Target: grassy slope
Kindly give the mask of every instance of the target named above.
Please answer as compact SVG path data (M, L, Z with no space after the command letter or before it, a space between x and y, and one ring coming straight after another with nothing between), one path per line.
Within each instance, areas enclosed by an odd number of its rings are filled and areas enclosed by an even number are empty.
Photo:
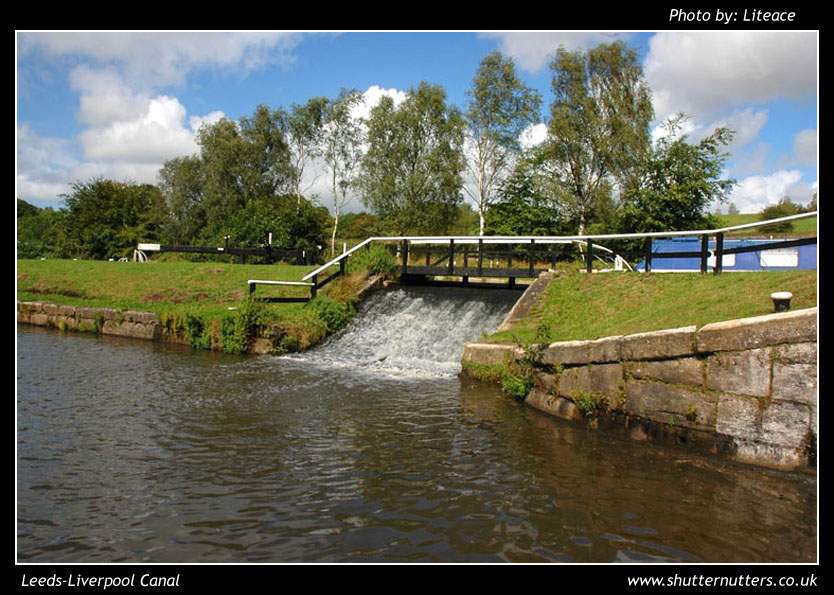
M694 325L773 312L769 294L775 291L785 290L793 292L792 309L816 306L816 271L725 273L721 276L693 274L649 274L614 273L589 275L574 272L552 282L528 317L518 322L512 330L494 334L487 339L493 342L512 342L514 335L523 341L532 341L542 321L550 327L549 341L584 339Z
M189 311L209 317L220 316L239 303L246 296L248 279L300 280L303 275L315 267L284 265L247 265L207 262L171 262L125 263L98 261L44 260L22 260L18 261L18 299L65 304L132 309L159 313ZM269 312L278 317L291 317L300 312L303 304L269 304ZM272 295L303 296L309 291L305 288L259 288L258 292Z
M789 236L793 237L810 236L817 235L817 216L798 220L793 222L793 228L790 232L769 233L767 229L755 228L735 232L731 232L731 236L751 236L755 237L773 235L777 237ZM751 223L759 221L759 214L739 214L737 215L719 215L718 218L721 226L733 226Z

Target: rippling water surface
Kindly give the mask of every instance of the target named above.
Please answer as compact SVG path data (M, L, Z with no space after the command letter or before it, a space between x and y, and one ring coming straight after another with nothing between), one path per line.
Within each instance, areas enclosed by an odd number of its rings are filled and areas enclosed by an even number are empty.
M385 312L401 341L401 350L393 349L382 327L353 328L320 349L298 357L236 357L145 342L57 333L23 326L18 327L18 560L23 561L478 561L814 561L816 554L816 483L809 476L781 474L698 457L690 452L637 443L556 420L514 403L493 389L462 384L454 373L463 343L439 338L427 345L426 333L438 333L437 325L410 333L432 311L445 329L458 320L477 337L479 325L496 326L510 302L498 292L478 305L463 306L453 297L418 291L405 296L389 291L364 307ZM403 311L414 324L401 324Z

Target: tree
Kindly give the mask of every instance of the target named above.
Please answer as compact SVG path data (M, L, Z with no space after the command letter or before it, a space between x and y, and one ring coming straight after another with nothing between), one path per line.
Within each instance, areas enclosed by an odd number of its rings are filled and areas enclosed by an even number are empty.
M164 164L159 173L159 186L165 197L170 219L162 234L166 243L177 244L188 244L198 237L206 226L207 216L204 201L205 173L202 160L197 155L171 159Z
M495 190L511 169L513 158L520 152L519 137L524 128L537 120L541 99L537 92L525 86L516 73L513 60L502 56L500 52L492 52L483 59L468 92L469 102L465 116L468 134L466 150L466 165L474 187L463 186L474 203L479 215L479 234L484 235L486 213L495 198Z
M552 87L555 98L552 104L548 139L541 149L554 184L563 190L559 194L578 221L579 234L583 234L596 205L601 200L607 200L615 187L623 194L638 185L638 165L645 160L650 148L649 125L653 117L650 91L644 80L636 53L621 42L602 44L585 52L580 51L570 52L560 48L551 64L553 74Z
M198 135L204 179L203 186L203 203L206 215L207 236L217 238L222 236L229 220L236 210L244 208L250 200L280 196L290 191L293 175L289 149L285 139L284 120L281 113L260 104L252 117L241 118L237 123L224 118L210 126L202 127Z
M18 198L17 197L16 206L17 214L16 212L17 219L28 216L37 215L40 210L39 208L22 199Z
M686 135L679 135L680 127L686 116L679 114L665 122L666 135L659 139L641 168L639 187L628 189L623 197L618 226L622 232L642 232L697 229L716 227L716 222L709 212L710 204L722 202L735 184L735 180L721 178L725 162L728 156L722 149L732 141L733 131L727 128L719 128L696 144L689 144Z
M488 213L486 229L488 235L557 235L569 233L573 222L561 208L559 201L554 201L541 182L545 181L539 170L532 153L518 160L512 173L501 184L498 189L499 201L494 204Z
M789 216L801 213L802 211L801 207L795 203L788 197L783 197L777 204L769 206L763 209L759 215L759 220L761 221ZM791 231L793 228L793 221L784 222L773 224L759 228L763 231L778 233Z
M17 245L17 258L38 258L42 257L61 258L69 255L68 249L66 223L67 215L66 211L49 208L39 209L18 198ZM27 214L19 215L24 208ZM28 205L33 211L22 205Z
M360 122L352 115L353 109L362 99L361 93L353 90L343 90L338 98L327 105L324 116L323 137L323 157L329 169L333 204L333 225L331 239L331 255L335 253L335 244L340 216L348 198L348 193L355 185L362 155L363 134Z
M464 167L462 152L464 123L458 109L447 105L444 88L422 82L417 89L410 89L406 99L396 108L391 97L384 97L371 112L368 124L368 148L362 163L361 189L363 203L382 218L385 226L395 233L442 233L448 230L455 220L458 205L462 202L462 171Z
M321 155L322 150L321 146L325 116L329 101L326 97L316 97L309 100L303 105L293 104L286 118L287 140L291 156L292 174L290 189L292 193L299 197L298 202L300 207L300 197L304 194L306 189L302 187L304 173L307 165Z
M89 258L105 258L129 255L139 241L159 240L161 231L167 222L167 210L162 192L154 185L119 182L98 178L85 183L77 182L72 186L72 193L64 195L67 208L66 222L67 238L70 246L67 255Z

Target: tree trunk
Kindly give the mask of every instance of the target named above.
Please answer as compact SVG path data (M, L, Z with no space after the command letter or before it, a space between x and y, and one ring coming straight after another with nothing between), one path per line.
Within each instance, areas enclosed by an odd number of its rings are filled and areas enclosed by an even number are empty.
M334 219L334 225L331 238L331 258L335 257L335 241L337 233L339 218L339 213L337 209Z
M484 209L479 209L479 235L482 236L484 235L485 223L485 216L483 210Z

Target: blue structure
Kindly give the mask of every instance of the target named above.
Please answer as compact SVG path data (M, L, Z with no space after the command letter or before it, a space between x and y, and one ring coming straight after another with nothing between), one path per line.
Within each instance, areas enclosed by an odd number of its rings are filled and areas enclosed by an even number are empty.
M724 255L723 262L723 271L776 271L785 270L816 269L817 246L814 244L782 249ZM701 250L701 239L696 236L653 240L652 254L680 252L696 252ZM691 271L696 272L700 270L700 259L695 257L672 258L652 259L652 272L677 271ZM776 240L764 239L724 239L724 249L760 244L771 243ZM645 263L642 259L635 268L640 271L644 270ZM709 251L715 251L714 237L709 243ZM714 257L710 257L708 264L710 271L714 264Z

